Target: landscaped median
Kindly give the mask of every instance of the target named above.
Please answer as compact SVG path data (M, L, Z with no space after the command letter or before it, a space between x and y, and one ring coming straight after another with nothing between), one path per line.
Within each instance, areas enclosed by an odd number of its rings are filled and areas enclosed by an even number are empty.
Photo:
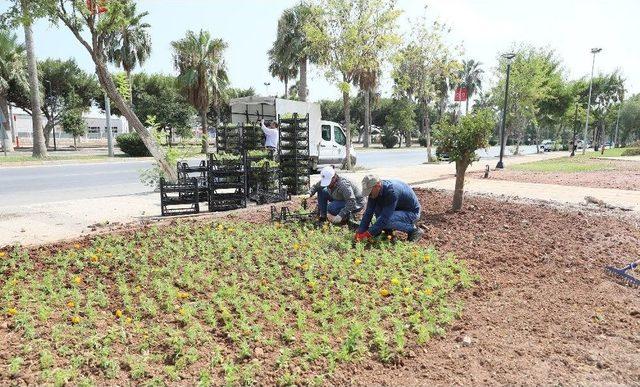
M223 223L183 223L100 237L86 245L70 244L54 249L29 250L18 247L0 252L0 277L3 324L0 328L7 367L0 371L0 380L25 380L30 383L125 384L131 381L158 384L180 381L189 384L256 383L265 384L322 383L341 362L398 362L410 348L427 342L431 337L444 335L448 324L460 314L462 307L455 294L457 289L470 286L474 280L463 263L451 255L441 256L433 249L407 243L384 241L378 246L353 245L350 231L327 225L320 228L276 224L262 225L231 221Z

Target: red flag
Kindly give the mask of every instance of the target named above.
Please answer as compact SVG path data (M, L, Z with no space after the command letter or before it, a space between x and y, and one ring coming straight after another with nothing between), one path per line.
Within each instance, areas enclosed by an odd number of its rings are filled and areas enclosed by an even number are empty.
M107 8L104 6L105 2L105 0L86 0L86 4L88 9L90 10L92 14L96 12L97 9L98 14L104 13L107 12Z
M466 101L467 99L467 89L463 87L458 87L457 89L456 87L454 101Z

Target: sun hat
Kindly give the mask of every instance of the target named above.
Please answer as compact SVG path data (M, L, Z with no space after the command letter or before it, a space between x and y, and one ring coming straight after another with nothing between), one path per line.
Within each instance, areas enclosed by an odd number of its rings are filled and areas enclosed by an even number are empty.
M331 166L325 166L321 171L320 176L321 174L321 185L322 187L326 187L330 185L331 181L335 175L335 169Z
M369 196L374 186L381 181L379 177L370 173L363 178L362 183L362 191L363 197L365 197Z

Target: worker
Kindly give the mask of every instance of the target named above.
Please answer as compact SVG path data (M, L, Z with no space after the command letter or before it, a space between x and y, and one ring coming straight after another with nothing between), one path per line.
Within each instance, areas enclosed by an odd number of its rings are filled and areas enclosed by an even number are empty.
M335 224L345 224L352 220L354 214L358 212L364 208L366 200L359 185L344 177L337 174L333 166L326 166L321 171L321 179L316 184L312 186L309 192L310 197L317 193L318 195L318 214L321 221L328 220Z
M278 123L274 120L272 120L269 125L269 127L265 126L264 119L261 119L261 127L265 136L265 146L272 156L277 153L279 136Z
M356 241L362 241L378 236L384 231L390 235L396 230L407 233L407 240L414 242L419 241L425 232L415 225L420 217L421 208L417 197L413 190L404 182L397 180L382 180L376 175L366 175L362 181L362 194L368 197L367 206L355 237ZM374 215L376 216L376 222L371 226L371 222Z

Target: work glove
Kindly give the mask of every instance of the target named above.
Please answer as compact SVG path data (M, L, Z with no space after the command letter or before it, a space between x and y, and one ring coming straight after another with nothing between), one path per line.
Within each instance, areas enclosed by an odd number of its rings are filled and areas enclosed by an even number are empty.
M372 234L368 231L366 231L362 233L356 233L355 238L356 241L358 242L373 238Z
M337 225L341 224L343 219L342 218L340 215L338 215L334 217L332 221L333 224Z

